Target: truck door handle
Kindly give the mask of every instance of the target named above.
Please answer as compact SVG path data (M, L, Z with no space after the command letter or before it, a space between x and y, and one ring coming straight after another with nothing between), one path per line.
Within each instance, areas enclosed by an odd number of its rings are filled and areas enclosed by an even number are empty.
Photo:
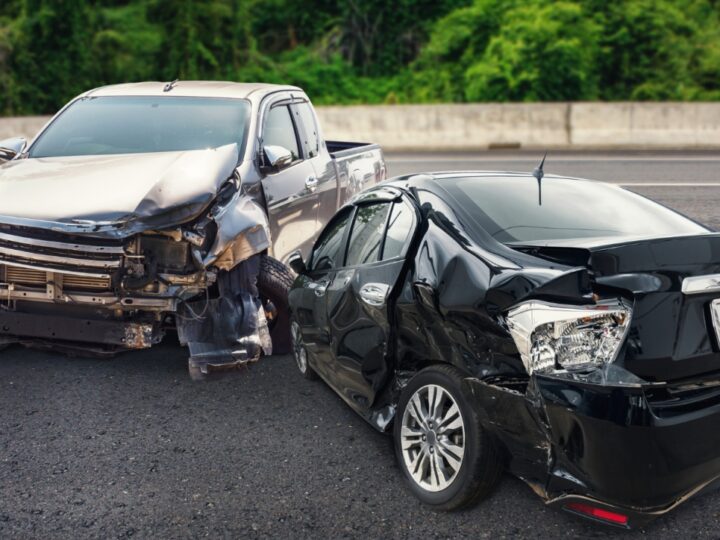
M380 283L367 283L359 291L360 298L367 304L375 307L379 307L384 305L390 287L386 284Z
M305 186L308 191L313 192L317 189L319 183L317 178L313 176L311 176L307 178L305 182Z

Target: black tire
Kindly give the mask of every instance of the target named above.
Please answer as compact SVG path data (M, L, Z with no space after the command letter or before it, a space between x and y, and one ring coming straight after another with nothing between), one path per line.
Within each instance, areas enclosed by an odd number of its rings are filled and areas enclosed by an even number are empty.
M291 332L293 356L300 373L306 380L318 380L318 375L308 363L308 359L307 350L305 346L298 322L291 317Z
M399 466L412 492L424 503L438 510L454 510L473 505L489 495L499 482L503 471L500 455L492 439L482 427L475 407L462 389L463 375L450 365L436 365L420 371L408 384L401 394L394 422L394 444ZM413 409L405 416L410 401L417 392L422 402L423 395L429 399L428 391L438 392L437 387L442 388L452 399L457 406L462 424L462 436L458 428L451 432L455 440L449 440L440 427L425 420L430 427L435 429L430 436L419 423L417 429L409 428L415 433L424 433L422 440L419 435L412 435L414 441L430 452L437 447L435 458L439 459L444 471L452 470L451 462L446 460L447 451L445 443L458 444L462 440L464 448L460 465L451 477L442 479L449 483L445 488L436 480L436 489L424 488L422 482L426 484L432 480L432 454L428 456L428 480L417 480L410 473L406 459L411 460L412 452L417 456L422 452L416 444L403 452L401 435L404 419L414 423ZM450 410L452 401L448 400L443 410ZM451 425L456 421L445 420L441 425ZM448 419L458 417L447 415Z
M278 260L263 254L260 259L260 267L258 277L258 291L263 302L273 314L273 319L268 321L272 340L273 354L288 354L291 350L291 344L289 314L288 294L294 280L294 276L290 270Z

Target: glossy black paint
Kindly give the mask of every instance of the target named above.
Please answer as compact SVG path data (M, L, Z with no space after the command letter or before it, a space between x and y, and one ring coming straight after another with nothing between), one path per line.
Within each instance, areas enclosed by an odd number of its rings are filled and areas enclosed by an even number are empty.
M406 258L391 264L375 263L313 274L312 268L298 277L290 296L291 310L301 323L310 354L309 364L359 413L379 430L387 430L404 384L419 370L434 363L450 363L466 374L466 390L475 398L484 425L504 450L508 469L528 482L551 505L561 507L570 500L589 500L629 516L628 526L637 526L673 508L720 477L720 350L710 321L709 302L720 294L685 295L680 290L684 277L720 273L720 234L651 239L615 238L611 243L565 242L561 245L504 245L489 238L481 244L471 239L464 224L470 219L443 188L442 180L428 175L400 178L363 193L351 203L352 211L374 200L403 200L414 206L418 217ZM598 296L623 298L634 308L630 332L615 364L627 380L591 382L541 375L528 376L502 315L522 300L537 299L567 304L589 304ZM386 282L392 289L383 308L368 309L359 297L359 288L368 281ZM328 295L323 299L313 292L326 285Z

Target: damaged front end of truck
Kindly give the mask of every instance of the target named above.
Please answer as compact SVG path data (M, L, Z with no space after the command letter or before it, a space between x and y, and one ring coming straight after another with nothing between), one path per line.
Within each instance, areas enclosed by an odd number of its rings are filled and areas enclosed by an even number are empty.
M243 191L236 169L238 154L235 144L215 149L174 153L169 156L134 156L135 166L153 168L153 160L164 159L162 176L148 180L149 188L126 216L105 210L101 201L95 210L59 217L53 206L75 207L73 201L45 200L40 203L48 208L39 212L36 205L26 218L18 205L1 209L0 224L0 343L52 348L76 354L111 355L124 350L147 348L161 341L167 329L176 329L181 344L188 346L190 373L199 377L217 368L230 368L272 353L268 319L274 317L271 304L262 300L257 286L263 256L271 246L267 216L259 202ZM84 163L104 175L111 169L100 158ZM124 204L122 179L117 179L117 208ZM6 176L12 177L12 168L22 164L20 160L4 165Z

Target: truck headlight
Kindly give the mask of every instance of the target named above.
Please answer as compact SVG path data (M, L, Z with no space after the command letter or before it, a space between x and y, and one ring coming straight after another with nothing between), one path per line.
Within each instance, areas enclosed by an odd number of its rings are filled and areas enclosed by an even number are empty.
M538 301L528 301L509 311L506 319L508 327L518 349L528 374L535 372L546 373L561 370L581 370L594 367L600 367L615 360L628 330L632 312L629 306L622 301L608 301L588 306L569 306Z

